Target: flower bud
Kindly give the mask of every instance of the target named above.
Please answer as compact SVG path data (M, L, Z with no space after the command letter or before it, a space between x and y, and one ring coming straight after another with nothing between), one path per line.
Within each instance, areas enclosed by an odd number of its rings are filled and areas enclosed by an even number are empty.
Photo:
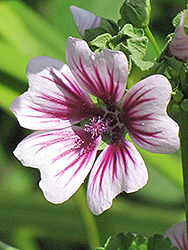
M150 15L151 9L150 0L126 0L121 7L120 11L121 17L121 19L119 20L119 24L122 28L126 23L131 23L136 28L144 28L148 26L150 19Z
M101 17L99 17L90 12L75 6L70 6L70 10L76 26L78 32L83 39L85 36L85 30L90 29L92 29L100 26L101 21Z
M171 55L175 57L178 60L183 62L187 62L188 60L188 34L187 36L184 30L185 13L186 14L185 12L181 14L181 18L178 26L177 29L176 29L171 41L169 44L169 48Z

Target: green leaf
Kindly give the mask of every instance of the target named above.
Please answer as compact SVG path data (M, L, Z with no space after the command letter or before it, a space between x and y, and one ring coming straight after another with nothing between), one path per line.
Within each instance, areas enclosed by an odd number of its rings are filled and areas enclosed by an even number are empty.
M115 250L119 248L119 245L117 239L113 237L110 237L107 241L104 247L104 250Z
M183 95L182 91L181 91L177 89L177 90L174 91L173 96L173 100L177 103L181 102L183 98L184 95Z
M188 11L183 12L185 13L184 24L184 31L187 36L188 34Z
M147 49L148 41L147 37L143 36L144 37L137 37L129 39L128 39L127 43L129 48L131 52L131 54L130 56L133 61L137 67L138 66L142 71L149 70L154 64L154 63L150 61L146 61L142 60L146 53Z
M147 37L144 36L140 37L136 36L136 37L131 38L127 40L127 44L131 52L131 54L132 54L140 59L143 59L144 55L145 56L147 48L148 41Z
M185 17L184 18L184 31L187 36L188 34L188 10L183 10L185 11L182 11L179 13L177 15L173 20L172 23L175 29L176 28L177 28L179 24L181 18L181 14L184 13Z
M177 247L173 247L171 243L169 238L165 238L161 235L160 235L157 234L153 236L148 239L148 248L146 249L151 250L178 250L178 248Z
M144 35L144 31L141 29L134 28L131 24L126 24L114 39L113 44L115 40L117 44L119 41L120 43L113 49L118 49L124 52L129 59L133 61L136 66L137 66L143 71L150 69L154 64L153 62L149 61L145 61L143 60L145 55L146 55L148 44L148 38Z
M140 235L134 235L130 232L125 235L122 233L117 234L117 236L115 237L110 237L107 241L104 247L105 248L97 248L94 250L101 250L99 249L110 250L137 250L135 249L143 250L147 250L147 239L143 237Z
M129 89L135 84L141 80L147 77L148 75L149 77L149 72L147 71L143 71L140 69L141 68L135 65L132 70L130 74L129 75L127 82L127 89Z
M172 21L172 23L175 29L178 27L180 21L181 15L183 12L182 10L179 14L178 12L178 16L177 14L176 16Z
M180 104L180 106L183 110L188 112L188 99L184 99Z
M92 51L95 51L99 49L100 50L107 47L107 44L109 40L112 36L108 33L107 33L100 35L95 38L95 39L88 43L90 48L91 48Z
M107 146L107 142L106 144L105 142L101 140L98 146L98 150L102 150Z
M177 247L173 247L171 243L169 238L165 238L161 235L156 234L148 239L140 235L135 235L129 232L125 235L122 233L117 234L117 236L108 238L108 239L104 247L105 248L98 247L100 248L95 248L95 250L178 250L178 248Z
M88 43L89 42L98 37L104 34L110 35L112 36L117 34L119 30L119 28L116 23L112 20L103 18L101 18L101 21L100 26L92 29L85 30L85 39Z
M121 7L120 11L121 17L121 18L118 23L119 23L120 27L122 27L126 24L129 23L133 24L134 27L139 28L144 28L149 25L150 15L151 9L150 0L128 0L130 1L125 1Z
M154 63L150 61L145 61L139 58L135 55L131 55L130 57L135 64L137 66L143 71L149 70L152 66L153 68Z
M154 64L153 62L144 60L144 56L146 55L148 43L148 38L144 35L144 31L141 29L134 28L132 24L127 24L123 26L123 27L118 33L118 34L113 36L109 33L105 33L98 36L91 41L90 40L89 45L92 50L92 51L99 52L104 48L107 48L113 50L118 50L123 52L129 59L129 71L131 71L132 67L132 62L143 71L149 70ZM95 32L94 29L89 31L91 36L91 32Z

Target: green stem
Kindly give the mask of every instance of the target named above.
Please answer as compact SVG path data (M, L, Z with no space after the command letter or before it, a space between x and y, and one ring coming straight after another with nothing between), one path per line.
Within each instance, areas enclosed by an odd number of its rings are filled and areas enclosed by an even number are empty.
M80 209L82 213L84 222L86 227L86 231L88 236L88 242L91 250L92 250L96 247L98 247L100 246L100 242L97 228L95 220L93 215L88 208L88 207L85 196L86 196L85 190L83 185L82 185L77 192L75 196L76 196Z
M149 26L146 26L144 30L147 36L151 42L153 46L153 47L155 50L157 54L158 57L161 53L161 52L155 39L152 33L149 28Z
M180 133L181 151L182 160L183 174L184 187L184 191L185 207L186 215L187 233L188 231L188 112L183 110L180 106Z

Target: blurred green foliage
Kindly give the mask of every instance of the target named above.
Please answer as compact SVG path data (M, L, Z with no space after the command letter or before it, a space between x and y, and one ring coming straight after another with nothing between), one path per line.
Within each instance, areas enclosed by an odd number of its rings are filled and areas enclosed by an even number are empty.
M89 0L40 0L36 1L28 0L22 1L12 0L6 1L0 0L0 7L0 191L0 240L21 250L45 250L49 249L78 250L88 249L88 243L87 234L82 215L78 208L78 202L74 195L66 204L52 205L46 201L37 185L40 178L38 170L25 168L14 158L12 152L20 140L25 137L28 132L19 126L15 118L9 110L9 105L14 98L25 91L28 87L25 72L28 60L35 56L44 55L65 61L65 51L67 36L79 37L73 22L69 9L70 4L86 9L100 16L113 19L117 21L119 17L118 11L123 1L119 0ZM102 244L104 244L110 235L115 235L121 231L125 233L129 231L147 236L157 233L162 234L173 224L184 219L184 212L181 167L179 152L172 155L155 155L140 150L147 165L150 177L148 185L135 194L122 194L114 200L112 208L99 216L95 217ZM150 27L156 37L160 48L164 48L165 36L173 31L171 21L184 6L184 1L168 0L151 0L152 10ZM154 58L155 53L150 45L147 57Z

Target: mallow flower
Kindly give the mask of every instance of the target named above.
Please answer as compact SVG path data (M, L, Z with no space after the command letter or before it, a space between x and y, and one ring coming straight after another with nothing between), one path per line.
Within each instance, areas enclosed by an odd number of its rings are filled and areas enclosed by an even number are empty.
M92 29L100 26L101 21L101 17L97 16L90 12L81 8L74 6L70 6L70 10L76 27L78 32L83 39L85 36L85 30L90 29Z
M29 90L12 101L10 108L17 118L21 126L36 131L20 142L14 152L15 156L21 161L23 165L38 168L41 173L41 180L39 184L47 200L53 203L62 203L70 198L82 184L90 171L87 189L87 200L90 211L97 215L101 213L112 205L113 198L123 191L129 193L134 192L141 188L147 183L148 175L144 161L132 142L124 138L128 134L132 141L140 147L150 152L157 153L171 153L179 149L178 126L166 113L166 108L171 96L171 86L167 78L161 75L154 75L140 81L126 92L126 83L128 75L128 64L127 59L123 52L104 49L98 54L92 52L85 41L69 37L67 42L66 53L67 65L58 60L42 56L31 59L28 64L26 72L29 83ZM106 146L96 159L98 146L101 148L101 143Z
M173 246L178 247L179 250L187 250L187 245L186 228L186 223L187 222L183 221L176 224L171 227L165 232L164 237L166 238L168 237L171 241Z
M178 60L182 61L183 62L187 62L188 60L188 34L187 36L184 30L184 26L185 12L181 14L181 18L178 26L177 29L176 29L171 41L169 44L169 50L172 56L173 56Z

